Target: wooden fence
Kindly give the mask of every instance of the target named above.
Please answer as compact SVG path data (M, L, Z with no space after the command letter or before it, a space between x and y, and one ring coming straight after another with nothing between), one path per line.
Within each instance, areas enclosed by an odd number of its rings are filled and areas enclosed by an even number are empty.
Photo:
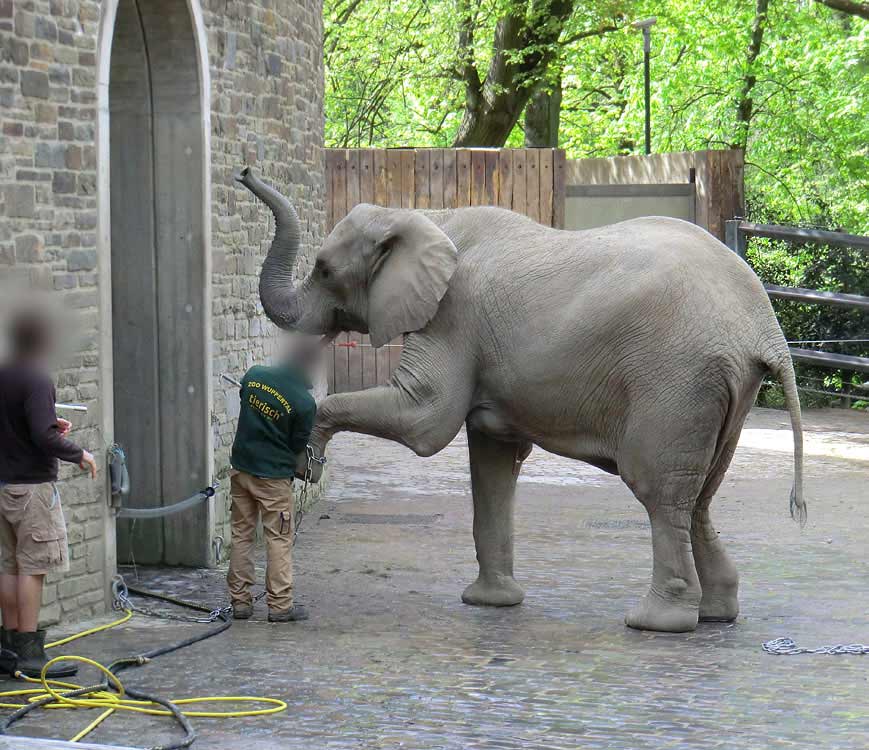
M486 205L500 206L524 214L547 226L564 227L565 153L558 149L328 149L326 153L327 221L329 231L358 203L367 203L398 208L439 209ZM338 336L333 345L333 356L328 375L330 392L351 391L386 383L398 361L402 346L401 338L378 350L372 349L368 336L351 333Z

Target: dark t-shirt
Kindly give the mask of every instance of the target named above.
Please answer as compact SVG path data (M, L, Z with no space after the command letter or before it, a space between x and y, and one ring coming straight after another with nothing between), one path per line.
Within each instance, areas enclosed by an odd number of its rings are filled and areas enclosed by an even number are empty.
M55 386L48 375L30 364L0 364L0 481L11 484L37 484L56 481L58 476L58 459L77 464L82 461L83 450L62 436L55 411Z
M294 476L297 455L304 451L313 425L317 406L309 391L310 385L302 374L287 366L254 366L244 375L240 392L241 408L230 462L234 468L262 478L290 478Z

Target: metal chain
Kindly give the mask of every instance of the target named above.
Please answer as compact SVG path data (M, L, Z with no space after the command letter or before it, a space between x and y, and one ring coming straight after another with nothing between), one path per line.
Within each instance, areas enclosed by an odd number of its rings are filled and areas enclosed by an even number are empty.
M136 605L131 605L130 609L139 614L156 618L161 619L179 622L199 624L209 624L214 622L223 615L231 615L233 606L229 605L213 610L206 616L200 617L187 617L166 612L154 610Z
M112 579L111 585L112 597L113 597L112 608L117 611L121 611L132 608L132 604L129 599L129 593L123 575L117 574Z
M869 646L857 643L851 644L838 644L813 648L799 647L791 638L781 637L763 643L762 647L765 652L774 655L826 654L833 655L869 655Z
M223 616L232 614L232 605L227 605L223 607L213 609L207 616L199 617L186 617L167 612L161 612L133 604L129 597L129 591L122 575L118 574L113 577L111 585L113 599L112 608L121 611L130 610L143 615L173 621L200 624L211 624ZM257 601L265 595L265 590L253 600Z
M316 457L313 446L307 443L306 448L306 454L307 458L302 489L300 493L299 506L294 519L294 531L293 542L295 543L305 512L305 508L309 487L313 473L313 468L314 462L324 467L327 462L326 456Z

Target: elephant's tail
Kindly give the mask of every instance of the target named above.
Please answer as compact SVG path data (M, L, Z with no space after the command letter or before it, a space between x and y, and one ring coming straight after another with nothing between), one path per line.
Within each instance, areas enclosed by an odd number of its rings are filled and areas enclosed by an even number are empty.
M793 365L787 345L783 341L783 346L777 351L773 361L766 361L767 366L773 375L783 387L785 403L790 415L794 445L794 481L790 497L790 511L792 518L800 523L801 527L805 525L807 518L807 508L803 492L803 437L801 419L801 409Z

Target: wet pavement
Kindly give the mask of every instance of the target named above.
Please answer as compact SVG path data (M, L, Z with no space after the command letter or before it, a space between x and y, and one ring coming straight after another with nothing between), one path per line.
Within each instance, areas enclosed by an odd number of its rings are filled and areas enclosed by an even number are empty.
M464 435L436 457L421 460L399 446L363 436L340 434L331 445L331 481L327 497L306 518L296 546L297 597L312 614L305 624L269 625L262 601L253 620L236 624L226 633L123 675L128 684L172 698L206 694L269 695L287 700L289 711L270 717L226 720L193 719L200 736L194 748L551 748L817 748L850 750L869 746L869 656L769 656L760 649L762 641L786 635L805 645L869 641L869 415L838 410L806 413L806 490L810 520L803 531L787 515L792 466L790 430L785 412L755 410L733 464L713 506L713 517L742 576L740 617L734 625L702 624L693 634L655 634L630 631L621 624L624 612L646 591L652 554L645 512L619 480L587 466L535 450L526 463L517 493L516 577L528 592L524 604L512 609L481 609L461 605L459 593L476 576ZM130 624L65 648L105 662L201 631L206 627L136 616ZM115 714L87 738L94 742L149 746L180 736L168 719ZM141 584L212 604L226 601L220 571L137 571ZM82 711L53 711L25 721L15 733L68 739L94 716Z

